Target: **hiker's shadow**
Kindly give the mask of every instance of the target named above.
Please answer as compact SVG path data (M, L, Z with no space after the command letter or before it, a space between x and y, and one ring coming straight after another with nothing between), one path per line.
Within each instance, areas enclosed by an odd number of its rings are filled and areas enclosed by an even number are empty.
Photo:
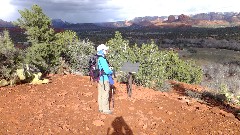
M111 134L108 132L110 132L110 128L108 128L107 135L133 135L133 133L129 126L128 126L122 116L118 117L116 117L112 123L111 125L112 125L113 130Z

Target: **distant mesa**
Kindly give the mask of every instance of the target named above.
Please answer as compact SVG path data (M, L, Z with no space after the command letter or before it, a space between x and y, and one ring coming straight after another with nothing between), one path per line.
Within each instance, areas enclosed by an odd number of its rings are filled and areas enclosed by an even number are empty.
M168 18L166 22L167 23L171 23L176 21L177 20L174 15L170 15L169 17L168 15Z
M187 22L192 19L188 16L183 14L182 14L178 16L178 21L183 22Z
M228 27L239 26L240 24L240 13L236 12L210 12L208 13L201 13L193 15L186 15L182 14L178 15L160 16L153 16L137 17L131 20L120 21L114 22L90 23L72 23L64 21L60 19L53 19L52 22L52 26L55 28L67 29L76 30L84 30L88 29L93 30L97 29L116 28L127 27L132 28L153 27ZM14 27L12 23L13 22L8 22L0 19L0 27Z
M1 19L0 20L0 27L13 27L15 26L11 23L13 22L8 22Z
M64 27L65 26L67 22L65 22L60 19L52 19L52 25L57 28Z

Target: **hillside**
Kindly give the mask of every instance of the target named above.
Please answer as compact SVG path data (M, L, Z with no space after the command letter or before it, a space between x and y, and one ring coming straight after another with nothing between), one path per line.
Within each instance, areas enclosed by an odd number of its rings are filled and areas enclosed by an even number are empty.
M34 85L24 84L11 87L4 87L0 88L0 134L82 134L86 135L95 134L109 135L134 134L140 135L159 134L194 134L198 135L207 134L224 134L233 135L240 134L240 122L234 115L233 110L238 108L225 107L210 100L206 103L186 96L182 90L187 89L202 91L203 88L196 85L189 85L181 83L175 87L169 93L156 91L138 86L134 86L133 90L133 94L131 98L127 97L125 84L121 84L117 83L114 98L114 113L110 115L102 114L98 112L97 101L97 93L96 84L91 84L88 77L69 75L62 76L58 75L50 76L51 83L43 85Z
M89 23L73 23L65 21L63 21L60 19L54 19L52 20L52 24L54 28L60 28L76 30L95 30L99 29L129 27L137 25L143 27L161 27L163 28L168 27L166 28L173 27L226 27L239 26L240 24L240 13L236 12L211 12L207 13L202 13L191 15L186 15L182 14L178 15L162 16L154 16L136 17L131 20L126 20L114 22ZM14 27L12 23L13 22L8 22L0 19L0 27Z
M56 27L60 27L71 28L76 27L74 28L81 27L85 28L87 27L91 28L99 26L102 27L112 28L129 27L136 25L138 25L144 27L161 27L163 28L168 27L166 28L173 27L184 27L182 26L189 27L226 27L239 26L240 24L240 13L234 12L227 12L223 13L219 12L212 12L208 13L201 13L193 15L186 15L182 14L178 15L162 16L154 16L136 17L131 20L120 21L114 22L91 23L81 24L82 23L77 24L73 24L66 22L61 21L63 20L58 19L54 19L53 22L53 26Z

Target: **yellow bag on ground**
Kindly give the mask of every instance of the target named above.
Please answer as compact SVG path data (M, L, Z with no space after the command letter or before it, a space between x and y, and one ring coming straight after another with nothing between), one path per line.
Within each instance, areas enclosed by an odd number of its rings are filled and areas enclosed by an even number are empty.
M0 87L5 86L6 86L10 83L4 79L3 79L1 80L0 81Z
M24 69L17 69L16 73L17 71L17 76L18 76L20 80L25 80L26 78L25 74L24 73Z
M49 79L45 79L41 80L40 79L42 75L42 73L40 72L36 74L33 74L34 76L33 80L29 83L32 84L40 84L49 83Z

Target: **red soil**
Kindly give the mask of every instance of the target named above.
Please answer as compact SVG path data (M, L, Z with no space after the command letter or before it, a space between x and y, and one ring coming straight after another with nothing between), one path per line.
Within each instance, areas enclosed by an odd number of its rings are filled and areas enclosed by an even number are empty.
M11 87L4 87L0 88L0 134L47 134L68 134L101 135L114 134L118 135L125 134L148 135L171 134L178 135L195 134L199 135L206 134L222 134L235 135L240 134L240 123L231 110L219 105L212 103L204 103L186 96L182 93L180 88L176 88L168 92L164 92L156 91L138 86L134 86L131 99L127 95L125 85L117 83L114 98L115 104L113 109L114 113L110 115L102 114L98 112L97 99L97 91L96 84L91 84L88 77L84 77L72 75L61 76L55 75L50 78L51 84L36 85L24 84ZM198 90L198 86L183 84L180 86L188 87L188 89L194 89Z

